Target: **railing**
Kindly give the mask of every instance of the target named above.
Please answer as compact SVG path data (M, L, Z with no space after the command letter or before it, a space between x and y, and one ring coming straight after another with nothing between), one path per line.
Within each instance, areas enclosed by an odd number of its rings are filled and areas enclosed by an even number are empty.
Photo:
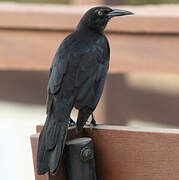
M110 73L129 72L179 72L179 62L178 58L179 40L179 6L169 5L164 6L124 7L122 8L130 10L136 13L136 16L117 18L110 22L106 31L111 45L111 56ZM2 44L0 47L0 52L1 56L0 61L0 69L19 70L48 70L55 51L60 43L69 32L73 31L83 13L88 9L87 7L71 6L28 5L22 5L18 4L12 5L0 4L0 36Z
M86 127L82 135L82 136L89 137L93 139L95 150L96 167L97 175L97 179L108 180L140 180L138 179L146 180L150 179L163 180L174 180L179 178L179 154L178 156L179 148L179 130L171 129L162 129L140 128L134 128L118 126L110 126L100 125L92 132ZM34 161L36 180L65 180L65 171L61 168L59 169L59 173L53 177L48 175L40 176L36 174L36 155L38 139L38 134L31 136L31 141ZM77 135L73 129L69 129L69 139L76 137ZM42 126L37 126L37 132L41 131Z

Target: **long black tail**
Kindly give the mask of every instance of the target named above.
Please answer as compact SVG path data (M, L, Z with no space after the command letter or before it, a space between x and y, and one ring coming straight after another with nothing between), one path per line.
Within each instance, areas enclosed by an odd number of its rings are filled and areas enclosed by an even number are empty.
M61 106L62 107L58 106L58 112L57 114L57 109L56 105L49 115L47 117L45 124L40 134L38 145L37 160L37 172L40 176L40 174L44 174L49 171L52 175L56 174L63 152L64 147L66 140L69 122L70 118L69 118L71 109L67 113L64 106L60 102Z

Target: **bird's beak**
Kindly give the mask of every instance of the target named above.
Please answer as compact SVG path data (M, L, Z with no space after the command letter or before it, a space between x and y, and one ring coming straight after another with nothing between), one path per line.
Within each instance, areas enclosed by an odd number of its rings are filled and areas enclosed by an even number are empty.
M112 11L107 14L107 15L109 19L117 16L123 16L127 15L131 15L135 14L129 11L118 9L113 9Z

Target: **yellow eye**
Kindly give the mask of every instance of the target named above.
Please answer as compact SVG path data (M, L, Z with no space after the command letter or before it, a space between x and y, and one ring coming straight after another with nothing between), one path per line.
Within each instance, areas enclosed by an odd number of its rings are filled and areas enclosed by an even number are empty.
M101 16L103 16L103 12L102 11L98 11L98 15Z

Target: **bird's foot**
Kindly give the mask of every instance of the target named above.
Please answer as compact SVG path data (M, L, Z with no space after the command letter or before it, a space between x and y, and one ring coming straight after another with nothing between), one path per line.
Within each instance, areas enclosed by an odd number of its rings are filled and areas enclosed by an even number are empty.
M76 125L75 121L74 120L70 118L69 127L72 127Z
M92 119L89 125L90 127L91 132L97 124L96 125L96 121L93 114L92 115Z

